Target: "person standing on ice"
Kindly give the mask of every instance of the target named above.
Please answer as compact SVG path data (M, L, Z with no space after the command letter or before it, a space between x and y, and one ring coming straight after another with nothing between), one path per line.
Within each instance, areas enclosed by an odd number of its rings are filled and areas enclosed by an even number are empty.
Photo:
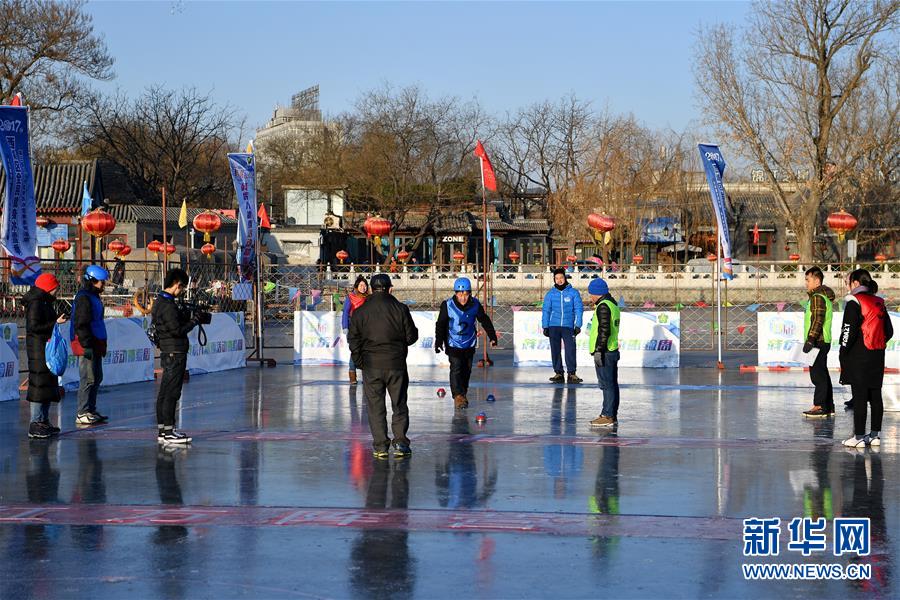
M348 294L344 302L342 316L342 329L346 338L349 330L351 315L365 302L369 295L369 285L367 279L361 275L356 279L352 290ZM349 365L349 383L355 386L358 382L356 366L351 358Z
M393 454L397 459L411 455L410 442L407 436L409 417L407 402L409 379L407 364L408 347L418 341L418 332L408 307L391 295L392 285L389 275L379 273L371 278L372 294L354 314L350 322L348 340L352 359L357 367L362 368L364 377L363 384L367 402L369 425L373 437L374 457L378 459L388 459L391 442L387 429L385 399L386 391L391 395L392 408Z
M609 292L608 284L601 278L591 280L588 290L592 301L596 306L590 327L589 348L594 360L599 386L603 394L603 404L600 416L590 422L592 427L613 427L617 425L617 416L619 404L618 364L620 356L618 338L620 319L620 308Z
M809 299L805 313L804 326L805 342L803 348L803 353L817 352L815 359L809 371L811 380L815 388L812 408L802 413L809 418L825 418L834 416L833 386L827 365L827 357L831 346L832 336L831 332L834 294L833 290L823 284L824 276L820 268L812 267L805 272L805 280Z
M878 286L866 269L857 269L849 275L850 294L846 298L840 337L840 363L841 367L840 384L851 386L854 402L854 434L842 442L844 446L859 448L881 445L880 434L884 410L883 406L882 389L885 365L885 352L887 343L893 336L892 324L883 299L876 295ZM866 435L867 404L872 406L872 430Z
M580 384L583 380L576 375L576 349L575 338L581 331L584 307L579 292L568 283L565 268L557 268L553 270L554 288L549 290L545 296L542 309L542 326L544 336L549 338L553 366L555 374L549 380L554 383ZM564 377L561 346L565 346L565 361L568 372L568 379Z
M476 320L483 328L493 348L497 345L497 335L494 327L481 304L471 293L471 281L467 278L458 278L454 283L454 296L442 303L436 325L434 351L438 353L446 350L450 363L450 385L456 409L465 409L468 405L467 395L472 368L472 363L477 343L477 335Z

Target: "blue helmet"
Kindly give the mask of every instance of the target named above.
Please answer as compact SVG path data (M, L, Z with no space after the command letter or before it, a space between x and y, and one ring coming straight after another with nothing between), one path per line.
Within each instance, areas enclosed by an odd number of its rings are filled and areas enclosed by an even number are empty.
M468 278L462 277L455 280L453 288L455 292L466 291L471 292L472 288L471 286L471 282Z
M89 281L107 281L109 278L109 272L104 268L97 265L90 265L85 269L84 278Z
M609 293L609 288L607 282L601 278L591 280L589 284L588 289L589 294L597 296L601 296L605 295Z

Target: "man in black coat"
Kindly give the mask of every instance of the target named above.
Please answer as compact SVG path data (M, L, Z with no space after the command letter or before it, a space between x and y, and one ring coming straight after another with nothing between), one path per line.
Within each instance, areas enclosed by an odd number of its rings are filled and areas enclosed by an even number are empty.
M186 366L186 361L189 345L188 334L199 322L198 315L193 315L176 301L184 295L189 282L186 272L178 268L173 268L167 273L164 283L164 289L157 297L152 308L152 327L155 331L156 342L159 348L162 373L156 406L158 430L158 442L165 444L190 444L191 438L174 428L178 401L181 395Z
M411 453L407 433L409 426L407 395L409 380L406 362L408 347L418 340L418 331L412 319L409 308L391 295L392 284L388 274L376 274L371 281L372 293L367 301L355 311L350 323L348 339L352 360L364 372L364 387L368 408L369 425L373 438L374 456L379 459L387 458L391 442L387 431L385 397L386 390L390 394L392 405L392 421L394 457L405 457Z

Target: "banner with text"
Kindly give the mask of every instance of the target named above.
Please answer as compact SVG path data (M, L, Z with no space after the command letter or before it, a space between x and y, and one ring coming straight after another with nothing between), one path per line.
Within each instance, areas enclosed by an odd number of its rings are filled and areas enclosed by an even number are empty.
M31 285L41 271L40 260L37 256L37 232L34 184L30 154L28 108L20 106L0 106L0 157L5 174L5 192L2 210L2 225L0 229L0 244L10 257L10 282L15 285Z
M775 366L804 367L812 365L817 353L816 349L806 355L801 351L804 344L804 312L758 312L757 316L758 322L758 365L763 366ZM828 367L839 368L839 337L843 313L834 311L832 322L832 348L828 355ZM887 342L886 357L886 368L900 368L900 341L895 333L895 338ZM889 312L895 332L900 332L900 312Z
M107 353L103 360L103 379L101 387L153 380L155 350L146 334L144 317L104 319L108 337L108 346ZM78 357L70 354L67 368L62 378L62 385L68 390L77 389L79 380ZM67 326L71 328L71 320Z
M17 325L12 323L2 323L0 327L0 364L0 401L9 400L16 400L20 399L19 390L19 350Z
M195 327L189 335L190 346L187 361L188 372L193 375L246 367L245 342L245 330L244 313L237 312L229 313L212 313L212 323L203 326L207 339L206 346L200 346L198 341L199 329Z
M680 361L680 314L676 312L622 312L619 333L620 367L678 368ZM514 364L528 366L551 366L549 338L543 336L540 311L519 311L514 313ZM588 347L591 326L587 325L580 335L576 337L577 363L585 366L594 365ZM593 311L585 311L583 322L589 325L593 317Z
M237 236L239 247L239 263L241 275L244 279L250 279L255 269L255 263L256 241L258 233L257 223L255 162L253 153L231 153L227 155L238 204L238 225Z
M296 311L294 322L294 364L311 365L325 365L348 364L350 360L350 352L346 338L341 329L341 312ZM433 351L435 325L437 318L437 311L410 311L419 334L418 342L409 348L407 364L411 366L447 366L449 362L445 353L437 354Z

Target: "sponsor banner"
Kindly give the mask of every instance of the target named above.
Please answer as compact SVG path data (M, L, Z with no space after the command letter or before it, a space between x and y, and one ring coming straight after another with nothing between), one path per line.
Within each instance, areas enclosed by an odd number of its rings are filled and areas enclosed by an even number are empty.
M622 312L619 333L620 367L678 368L680 359L680 316L678 312ZM549 339L543 336L540 311L516 311L514 315L514 361L515 365L538 366L552 366ZM593 365L593 358L590 354L588 347L593 311L585 311L583 321L586 325L581 334L576 337L577 361L579 365Z
M10 260L10 282L14 285L31 285L41 272L40 260L37 256L37 236L35 196L29 145L29 126L28 109L21 106L0 106L0 160L5 173L5 190L2 209L2 224L0 228L0 244L6 251Z
M728 212L726 207L727 197L724 187L723 176L726 164L718 146L699 144L698 147L708 183L714 210L717 219L718 231L723 258L722 271L722 276L729 280L733 278L732 259L729 224L727 220Z
M101 387L153 380L155 350L146 335L144 318L137 317L133 318L121 318L105 319L108 338L108 349L103 361L103 379ZM67 368L61 380L67 390L77 389L79 380L78 357L70 354ZM71 320L66 326L71 329ZM64 325L65 334L69 334Z
M311 365L324 365L349 364L350 352L346 338L341 328L341 313L330 311L296 311L294 323L294 364ZM415 345L409 347L407 364L411 366L425 366L450 365L445 353L435 354L433 349L435 325L438 313L434 311L411 311L412 318L418 330L419 338Z
M256 180L254 154L250 153L231 153L227 155L238 204L237 216L238 220L238 241L239 245L238 260L241 274L244 279L250 279L255 269L256 240L258 231L258 220L256 202Z
M19 347L17 335L17 325L12 323L2 323L0 327L0 371L0 401L9 400L16 400L20 399L19 388Z
M203 326L207 339L206 345L201 347L198 341L199 328L194 328L189 335L190 346L187 361L187 368L191 375L241 368L246 366L245 342L245 325L243 313L236 312L232 313L212 313L212 323Z
M757 316L758 322L758 365L763 366L786 366L803 367L812 365L817 354L815 350L807 354L802 353L804 341L804 312L758 312ZM839 339L843 313L835 310L832 321L832 347L828 356L828 367L839 368ZM900 340L895 333L895 338L888 341L886 352L886 368L900 368ZM900 332L900 312L889 312L895 332Z

